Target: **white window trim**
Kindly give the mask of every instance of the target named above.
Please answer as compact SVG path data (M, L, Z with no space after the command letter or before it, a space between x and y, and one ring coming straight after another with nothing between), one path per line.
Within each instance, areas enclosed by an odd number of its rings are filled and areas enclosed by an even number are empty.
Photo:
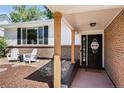
M27 43L27 27L26 29L26 45Z
M43 27L43 45L44 43L44 25Z
M36 45L47 45L45 44L44 43L44 39L45 41L44 37L45 39L44 34L44 27L47 26L48 26L48 30L49 30L49 26L48 25L44 25L44 26L35 27L31 27L32 28L36 28L37 30L37 44L33 44ZM27 44L27 29L29 29L30 27L20 27L21 31L21 44L16 44L19 45L33 45L31 44ZM39 36L38 33L39 35L38 28L41 27L42 27L43 33L43 44L39 44L39 39L38 41ZM26 30L26 44L23 44L22 33L22 29L25 28ZM48 36L48 38L49 38L49 37Z
M22 44L22 27L21 29L21 46Z
M38 34L39 34L38 31L38 26L37 29L37 45L39 45Z

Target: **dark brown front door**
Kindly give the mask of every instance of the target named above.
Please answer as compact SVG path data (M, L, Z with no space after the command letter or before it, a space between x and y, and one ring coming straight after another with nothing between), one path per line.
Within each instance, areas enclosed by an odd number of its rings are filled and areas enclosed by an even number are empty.
M96 68L102 68L102 35L86 35L84 36L83 34L82 39L82 65L83 67Z

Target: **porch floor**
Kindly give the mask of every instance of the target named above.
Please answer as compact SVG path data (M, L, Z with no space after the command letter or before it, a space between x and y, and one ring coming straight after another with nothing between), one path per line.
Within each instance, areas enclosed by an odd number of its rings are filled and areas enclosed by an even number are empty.
M101 71L88 69L87 71L84 69L79 69L72 83L71 88L114 88L114 86L104 70L99 70Z

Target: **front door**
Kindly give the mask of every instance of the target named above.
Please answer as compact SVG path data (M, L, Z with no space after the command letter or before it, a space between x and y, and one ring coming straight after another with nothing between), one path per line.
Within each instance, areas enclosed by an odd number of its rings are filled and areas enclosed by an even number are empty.
M82 39L82 63L83 67L96 68L102 68L102 35L86 35L84 36L83 34Z

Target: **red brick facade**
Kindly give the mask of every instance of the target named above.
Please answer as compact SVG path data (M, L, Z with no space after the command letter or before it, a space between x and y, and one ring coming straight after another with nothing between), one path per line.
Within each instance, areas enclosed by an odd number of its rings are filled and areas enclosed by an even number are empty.
M105 42L104 40L105 44L105 68L110 77L113 81L117 87L124 87L124 8L119 14L112 22L105 30Z

